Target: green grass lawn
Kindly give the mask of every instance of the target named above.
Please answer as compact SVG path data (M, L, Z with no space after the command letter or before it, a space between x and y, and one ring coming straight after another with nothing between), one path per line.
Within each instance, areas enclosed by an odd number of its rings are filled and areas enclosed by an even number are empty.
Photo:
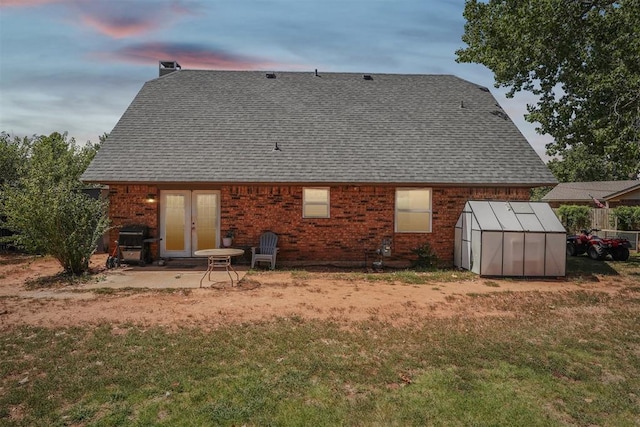
M499 286L490 298L474 298L472 302L503 310L502 316L434 318L401 327L370 321L353 324L350 328L329 322L284 318L269 322L234 325L214 330L147 328L138 325L51 329L30 327L3 329L0 338L0 425L51 426L126 426L291 425L323 426L350 425L403 426L407 425L542 426L567 425L640 426L640 257L634 256L628 263L596 262L583 258L569 260L569 280L588 281L605 274L621 277L618 292L606 293L585 290L551 294L500 292Z

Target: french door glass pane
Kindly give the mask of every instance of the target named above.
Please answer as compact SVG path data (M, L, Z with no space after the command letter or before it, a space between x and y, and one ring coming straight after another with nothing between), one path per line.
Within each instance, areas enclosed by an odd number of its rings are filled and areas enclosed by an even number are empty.
M181 251L185 250L185 196L178 194L168 194L166 198L166 225L165 240L166 250L173 251Z
M217 195L215 194L196 194L196 212L197 224L196 231L197 247L195 250L209 249L217 247L216 242L217 241L216 230Z

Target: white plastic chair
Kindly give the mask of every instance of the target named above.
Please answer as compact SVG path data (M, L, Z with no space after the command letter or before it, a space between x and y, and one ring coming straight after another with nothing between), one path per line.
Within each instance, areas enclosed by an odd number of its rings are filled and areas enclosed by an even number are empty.
M275 270L276 258L279 248L277 247L278 237L274 232L265 232L260 236L259 247L252 247L252 255L251 268L253 269L256 262L270 262L270 268Z

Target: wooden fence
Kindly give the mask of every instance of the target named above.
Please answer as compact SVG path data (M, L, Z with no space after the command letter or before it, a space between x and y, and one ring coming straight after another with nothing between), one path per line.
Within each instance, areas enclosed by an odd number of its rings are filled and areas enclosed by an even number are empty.
M602 209L598 208L599 209L591 209L591 228L594 228L602 230L609 229L617 230L617 218L613 214L609 208Z
M612 209L604 208L605 209L597 208L591 209L591 228L599 229L598 235L602 237L619 237L626 238L631 242L632 250L640 250L640 231L634 231L618 230L618 223L617 219L613 213Z

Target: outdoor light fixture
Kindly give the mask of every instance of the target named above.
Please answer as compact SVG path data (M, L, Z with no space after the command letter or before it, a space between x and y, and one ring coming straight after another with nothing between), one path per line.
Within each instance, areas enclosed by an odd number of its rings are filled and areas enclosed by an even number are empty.
M146 201L149 203L154 203L156 200L156 195L154 194L149 193L146 198Z

